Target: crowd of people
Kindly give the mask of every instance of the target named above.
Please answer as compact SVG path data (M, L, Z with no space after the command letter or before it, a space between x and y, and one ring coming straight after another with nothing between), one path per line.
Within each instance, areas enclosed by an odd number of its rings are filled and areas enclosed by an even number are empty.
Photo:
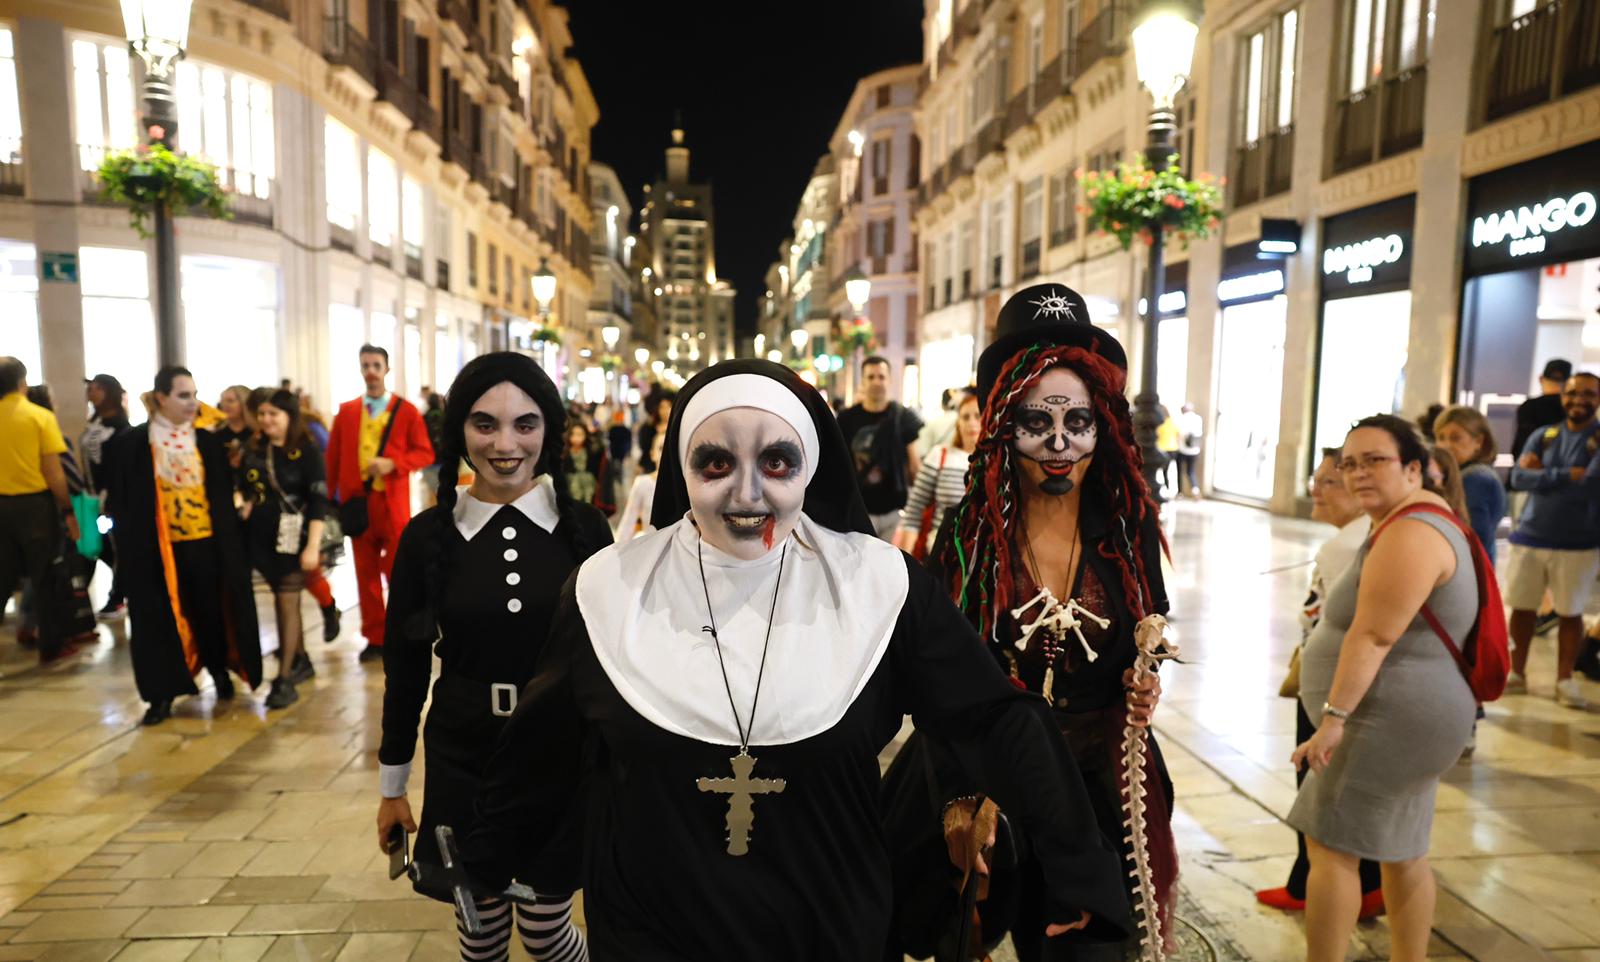
M535 960L970 957L1010 938L1020 960L1122 958L1143 941L1170 945L1178 861L1171 825L1175 794L1151 723L1161 696L1158 666L1178 653L1166 637L1160 492L1148 487L1126 397L1127 355L1070 288L1041 284L1007 300L971 386L951 389L929 422L890 398L891 361L871 355L859 363L858 402L839 411L789 368L762 360L725 361L631 408L570 403L532 359L505 351L480 356L418 406L388 391L388 353L368 344L358 354L365 390L326 421L292 388L227 387L214 409L200 402L189 370L164 367L141 399L149 418L132 426L117 379L99 374L84 386L92 416L75 453L18 361L0 360L0 591L30 582L41 660L69 655L79 626L55 602L61 556L87 551L85 525L106 536L91 550L112 572L105 617L129 614L133 668L149 725L162 722L205 672L219 700L265 680L252 576L271 593L278 651L266 707L285 708L315 671L304 641L301 593L314 594L330 640L340 621L324 572L331 548L350 539L366 661L381 659L385 680L377 826L381 848L412 832L417 891L478 910L459 924L463 960L503 959L514 934ZM1336 530L1315 556L1285 695L1296 700L1298 859L1285 886L1257 893L1263 904L1305 914L1309 961L1340 960L1358 919L1388 913L1394 960L1424 958L1436 899L1427 852L1438 779L1471 751L1484 702L1523 691L1535 635L1557 630L1555 699L1585 707L1575 672L1600 678L1600 640L1584 637L1583 615L1600 567L1600 377L1550 361L1543 394L1522 407L1509 475L1497 473L1494 431L1477 409L1438 406L1416 422L1376 413L1322 455L1310 483L1313 517ZM1188 404L1157 433L1170 491L1197 494L1200 416ZM876 757L909 712L917 729L880 780ZM414 814L406 793L417 751L425 755L425 808ZM588 940L570 920L576 890L585 891ZM413 517L410 474L420 473L426 507ZM1509 550L1497 575L1497 542L1509 514ZM460 851L442 853L438 827L451 826Z

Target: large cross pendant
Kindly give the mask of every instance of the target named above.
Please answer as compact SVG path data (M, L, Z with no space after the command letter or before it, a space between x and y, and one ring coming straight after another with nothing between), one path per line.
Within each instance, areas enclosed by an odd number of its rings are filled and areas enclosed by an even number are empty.
M756 794L783 793L786 786L785 779L752 778L751 774L757 761L742 747L738 755L730 759L733 777L713 778L701 777L696 780L699 791L729 795L726 819L728 854L735 856L746 855L749 849L749 839L753 825L753 799Z

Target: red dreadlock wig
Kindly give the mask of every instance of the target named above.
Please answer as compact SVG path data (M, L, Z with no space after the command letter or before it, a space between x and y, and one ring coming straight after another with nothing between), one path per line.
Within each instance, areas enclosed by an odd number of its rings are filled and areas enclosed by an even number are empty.
M1121 536L1127 551L1117 551L1116 537L1103 540L1099 551L1117 566L1129 607L1136 619L1144 617L1150 592L1143 561L1142 532L1146 515L1154 510L1142 472L1142 456L1134 440L1123 370L1100 355L1075 346L1034 346L1013 357L1002 369L983 409L981 434L970 458L966 493L956 508L951 537L938 545L938 563L950 575L952 595L986 640L993 638L999 618L1017 604L1013 548L1020 529L1021 474L1014 457L1015 413L1025 394L1050 368L1067 367L1081 378L1089 389L1099 436L1084 485L1100 492L1104 508L1123 522Z

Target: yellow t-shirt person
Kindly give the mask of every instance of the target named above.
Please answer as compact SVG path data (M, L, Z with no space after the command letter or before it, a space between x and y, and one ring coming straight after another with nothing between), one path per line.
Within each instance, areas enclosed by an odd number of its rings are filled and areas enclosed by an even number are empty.
M49 490L41 466L42 456L64 454L67 449L56 418L52 412L30 402L21 390L0 398L0 495L13 496L35 494Z

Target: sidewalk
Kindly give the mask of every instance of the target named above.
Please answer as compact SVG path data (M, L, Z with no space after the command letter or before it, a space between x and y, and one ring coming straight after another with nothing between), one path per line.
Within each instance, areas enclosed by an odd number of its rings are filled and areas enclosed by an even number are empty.
M373 835L382 671L355 661L360 642L353 610L337 644L309 643L318 674L292 708L269 715L246 693L217 712L210 695L179 702L173 721L145 730L121 632L101 627L102 645L62 664L0 677L0 959L232 962L383 959L449 960L456 956L451 910L388 880ZM1278 962L1304 957L1299 919L1256 906L1253 889L1281 884L1294 855L1294 834L1279 821L1293 801L1291 703L1275 696L1294 639L1308 561L1324 529L1239 507L1206 503L1177 505L1172 527L1174 622L1187 664L1168 667L1157 728L1176 783L1183 886L1198 909L1194 921L1219 943L1220 958ZM1551 700L1551 640L1540 639L1531 671L1535 693L1491 705L1472 761L1458 766L1440 792L1433 847L1441 888L1434 956L1455 960L1600 962L1600 716L1558 708ZM1353 960L1386 959L1387 929L1381 920L1362 926ZM0 630L0 664L9 664L16 645L10 628ZM333 581L341 602L355 599L347 567ZM316 637L317 616L307 601L308 634Z

